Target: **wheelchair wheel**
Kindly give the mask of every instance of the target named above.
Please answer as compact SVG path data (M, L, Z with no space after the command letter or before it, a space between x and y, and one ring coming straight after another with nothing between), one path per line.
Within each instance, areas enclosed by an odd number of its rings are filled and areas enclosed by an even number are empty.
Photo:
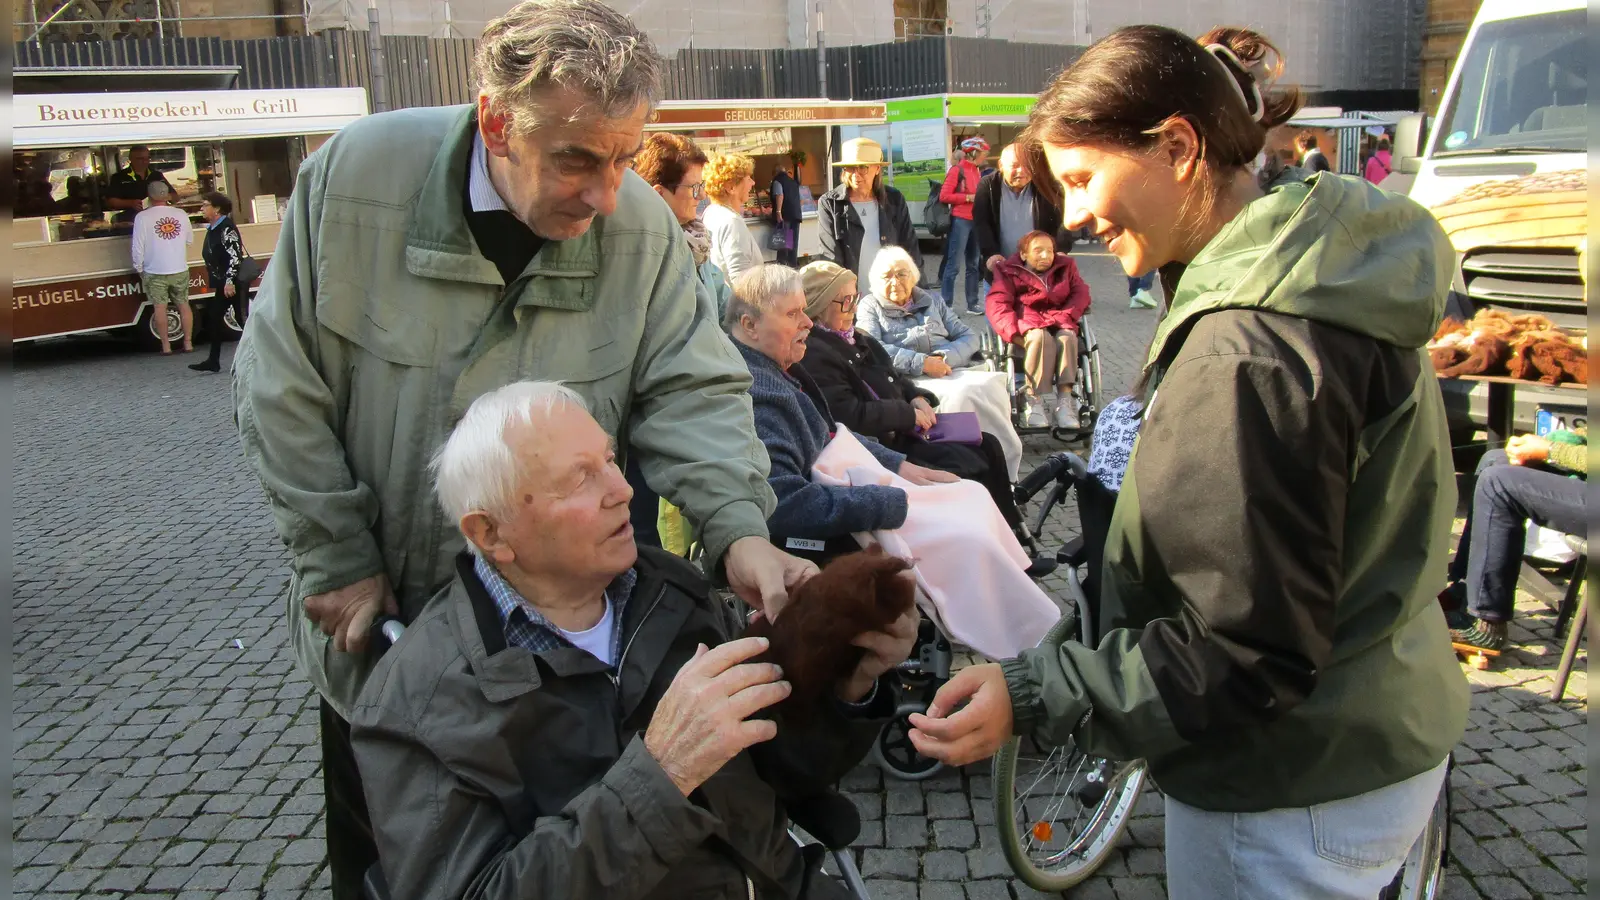
M916 750L909 737L910 727L909 714L926 712L927 704L907 702L898 708L895 717L883 726L873 744L871 754L873 761L893 777L907 781L920 781L934 776L944 768L942 762L922 755Z
M1448 801L1449 779L1448 773L1429 821L1390 885L1379 896L1379 900L1434 900L1442 881L1444 853L1447 845L1449 822L1449 806Z
M1089 757L1070 744L1040 752L1029 741L1014 737L995 757L994 788L996 821L1003 853L1018 878L1038 891L1061 892L1084 881L1105 862L1128 826L1147 777L1145 762L1118 763Z
M1086 430L1091 431L1104 404L1101 364L1098 343L1091 326L1086 320L1082 326L1080 346L1080 378L1083 388L1084 399L1089 407L1089 422L1079 424Z

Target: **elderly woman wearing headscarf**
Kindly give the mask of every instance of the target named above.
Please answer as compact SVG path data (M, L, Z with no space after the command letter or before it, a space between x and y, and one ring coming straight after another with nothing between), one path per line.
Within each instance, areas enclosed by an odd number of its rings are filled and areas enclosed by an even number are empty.
M752 376L751 396L757 433L768 451L770 461L769 482L777 498L777 507L767 523L773 536L827 540L859 532L894 529L905 523L907 498L903 490L887 485L831 486L811 481L811 470L832 436L834 416L806 371L797 365L806 354L812 323L805 311L808 304L799 273L785 266L764 264L736 279L725 324ZM861 442L882 465L917 485L956 481L956 476L917 465L867 436Z
M833 420L859 434L873 438L917 464L947 472L984 484L1011 528L1018 531L1021 522L1001 445L993 435L985 433L979 446L929 441L922 435L935 425L938 396L916 385L912 379L896 371L887 351L875 338L855 327L858 292L855 274L833 262L818 261L799 270L806 299L805 313L813 323L806 341L806 353L797 366L810 376L801 383L817 408L830 410Z

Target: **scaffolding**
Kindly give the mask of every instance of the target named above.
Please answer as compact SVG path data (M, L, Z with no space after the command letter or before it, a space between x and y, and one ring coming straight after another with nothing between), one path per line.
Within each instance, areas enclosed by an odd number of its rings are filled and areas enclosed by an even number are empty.
M205 37L269 37L307 34L309 0L260 0L255 5L268 7L275 11L225 15L211 14L217 3L190 1L191 11L185 15L182 0L29 0L18 4L20 14L13 27L18 42L123 40L132 38ZM298 11L280 12L283 7L298 7ZM196 14L196 5L206 10L207 14ZM258 28L242 27L252 24L263 26ZM253 4L237 3L229 5L246 6Z

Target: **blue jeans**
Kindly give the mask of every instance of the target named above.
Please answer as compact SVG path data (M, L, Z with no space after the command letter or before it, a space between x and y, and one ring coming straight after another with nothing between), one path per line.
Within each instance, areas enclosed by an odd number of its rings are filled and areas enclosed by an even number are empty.
M1139 277L1127 277L1128 292L1131 298L1138 290L1151 290L1154 284L1155 272L1150 272L1143 276Z
M980 268L980 253L972 219L953 218L942 267L941 292L944 299L951 309L959 311L961 307L955 296L956 265L958 261L963 263L965 271L966 305L967 310L982 308L983 299L979 294Z
M1168 797L1165 801L1165 846L1169 900L1279 900L1283 898L1317 898L1321 900L1373 900L1392 880L1430 818L1446 775L1447 761L1413 778L1367 793L1306 808L1286 808L1254 813L1227 813L1199 810Z
M1448 575L1452 581L1464 581L1467 587L1467 609L1474 617L1493 622L1506 622L1512 618L1525 541L1525 520L1568 534L1583 535L1588 531L1584 510L1585 481L1535 467L1510 465L1503 449L1485 453L1477 468L1466 523Z

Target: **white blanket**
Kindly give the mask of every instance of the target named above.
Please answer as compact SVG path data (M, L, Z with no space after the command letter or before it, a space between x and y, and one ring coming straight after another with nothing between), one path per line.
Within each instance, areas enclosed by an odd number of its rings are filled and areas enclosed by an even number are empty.
M915 384L933 393L939 398L938 412L976 412L983 431L995 435L1001 445L1007 462L1010 479L1014 482L1018 480L1023 448L1021 440L1012 424L1010 392L1006 373L971 368L954 370L951 375L940 378L919 377L914 379Z
M875 484L900 487L908 496L908 516L902 528L854 535L864 547L878 542L889 553L913 562L920 606L949 638L994 659L1008 658L1036 645L1060 616L1060 609L1025 572L1030 561L983 486L970 480L919 487L884 468L843 425L837 425L837 434L820 455L811 472L814 482L837 486Z

